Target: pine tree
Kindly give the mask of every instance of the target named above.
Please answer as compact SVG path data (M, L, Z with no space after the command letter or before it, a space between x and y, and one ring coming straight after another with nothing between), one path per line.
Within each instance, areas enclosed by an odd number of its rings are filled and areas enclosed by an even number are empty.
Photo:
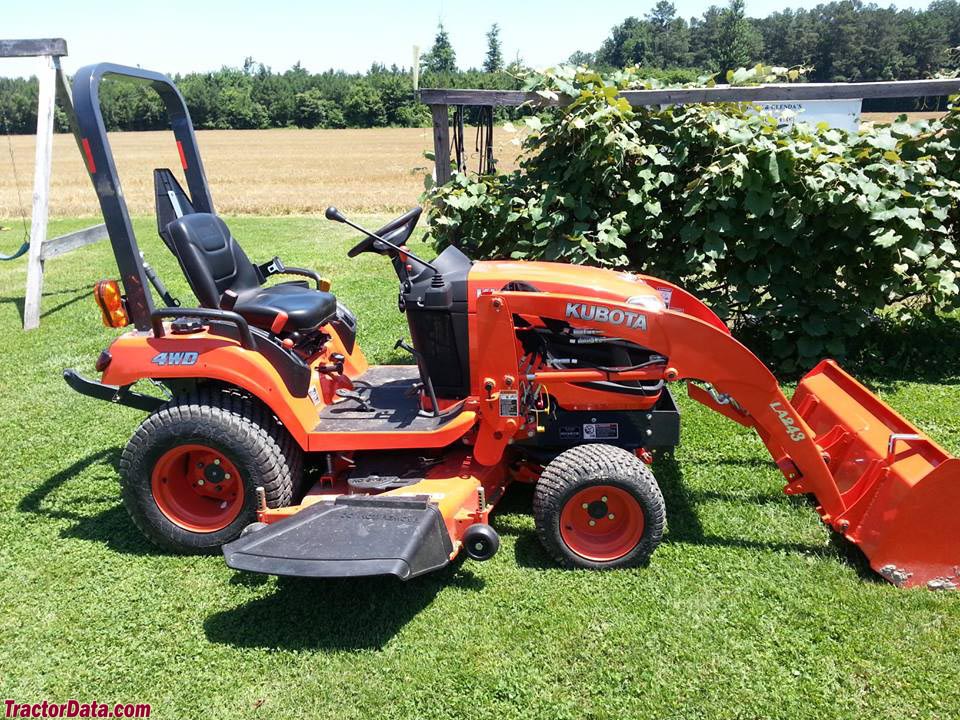
M438 29L433 46L424 58L424 66L425 70L438 73L453 73L457 71L455 53L446 30L441 21L438 25Z
M683 66L689 63L689 32L686 22L681 18L676 18L676 8L670 0L660 0L645 19L650 26L651 48L647 61L657 67L666 68Z
M750 65L758 60L763 51L763 39L759 32L746 17L744 0L730 0L729 5L720 12L717 18L718 26L712 51L714 68L720 72L720 77L724 78L725 72Z
M487 34L487 50L485 59L483 65L483 71L490 73L497 72L503 69L503 60L501 43L499 38L500 30L498 23L494 23Z

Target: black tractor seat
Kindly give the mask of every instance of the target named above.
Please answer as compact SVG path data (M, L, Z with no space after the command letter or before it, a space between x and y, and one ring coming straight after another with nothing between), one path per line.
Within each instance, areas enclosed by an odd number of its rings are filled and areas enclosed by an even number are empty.
M336 313L337 301L333 294L312 289L302 282L290 282L266 287L261 287L239 295L232 309L241 315L252 324L264 328L271 328L275 332L289 332L312 328L333 319ZM282 313L286 320L278 320Z
M242 316L252 325L278 334L308 330L335 318L338 302L332 293L311 289L305 281L295 281L264 287L263 272L253 265L221 219L209 213L190 213L173 221L165 228L184 273L201 307L234 311ZM305 272L289 269L297 274Z

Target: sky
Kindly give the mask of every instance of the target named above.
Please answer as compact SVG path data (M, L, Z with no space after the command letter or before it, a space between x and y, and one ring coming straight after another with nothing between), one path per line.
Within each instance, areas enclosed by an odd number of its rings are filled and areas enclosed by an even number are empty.
M63 67L69 73L86 64L108 61L171 73L214 70L224 65L239 66L247 55L281 72L299 61L312 73L332 68L363 72L374 62L411 67L414 44L426 52L432 44L438 21L445 23L461 67L480 66L484 57L487 29L499 22L505 58L510 62L518 54L529 65L540 68L564 61L574 50L595 50L614 26L630 15L643 16L657 0L479 0L360 0L329 2L302 0L208 0L147 2L142 0L0 0L0 35L5 38L64 37L70 54ZM815 7L820 0L747 0L747 13L759 17L786 7ZM26 76L34 73L36 59L0 59L0 76ZM699 16L710 4L723 4L723 0L674 0L679 16ZM898 0L897 7L926 7L928 0Z

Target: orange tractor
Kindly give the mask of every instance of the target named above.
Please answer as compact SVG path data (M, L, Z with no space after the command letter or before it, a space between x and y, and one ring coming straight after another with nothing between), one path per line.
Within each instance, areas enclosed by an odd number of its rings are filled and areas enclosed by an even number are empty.
M829 360L805 376L790 400L769 371L702 302L675 285L653 277L556 263L473 261L451 246L430 262L415 255L406 245L421 213L417 208L372 233L330 208L326 217L358 229L365 237L347 254L377 253L390 262L399 280L399 310L406 314L412 343L396 343L413 357L411 365L371 366L356 341L358 321L314 271L285 267L278 257L260 265L251 262L214 209L187 109L171 80L155 72L98 64L78 71L73 88L77 140L99 198L122 280L98 282L95 294L106 325L134 325L98 357L99 382L64 372L75 391L150 412L125 448L120 465L124 502L137 526L156 544L182 552L222 551L229 567L268 574L325 577L389 574L405 579L439 568L463 552L477 560L489 559L500 545L489 515L512 482L534 483L533 509L538 535L555 560L572 567L617 568L645 564L661 540L666 523L663 497L648 464L651 449L678 444L680 419L669 386L686 380L691 398L758 433L786 479L787 494L812 494L824 523L862 548L876 572L897 585L952 589L960 580L960 463ZM99 106L99 82L111 73L148 82L160 93L170 117L189 194L167 169L155 171L159 234L178 260L199 306L181 308L142 258L131 227ZM164 387L165 400L132 389L142 379ZM151 284L165 305L155 307ZM295 279L269 283L278 274Z

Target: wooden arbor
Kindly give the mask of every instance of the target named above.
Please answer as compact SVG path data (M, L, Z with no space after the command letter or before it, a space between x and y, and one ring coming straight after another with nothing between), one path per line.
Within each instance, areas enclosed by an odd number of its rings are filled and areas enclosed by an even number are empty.
M692 88L626 91L620 94L633 106L727 102L789 101L844 99L905 98L952 95L960 91L960 78L952 79L850 83L813 83L771 84L751 86L717 86L710 88ZM420 89L419 94L421 102L430 106L433 120L436 179L438 184L445 184L451 178L451 168L449 106L478 106L485 107L532 105L545 106L567 105L572 99L562 95L553 101L533 92L467 89Z
M41 61L37 71L39 91L31 220L23 323L26 330L39 327L44 264L46 260L107 237L105 225L101 224L50 240L46 240L52 155L52 145L56 99L59 94L65 110L72 112L69 87L62 73L60 58L67 55L66 41L61 38L0 40L0 58L21 57L36 57Z

